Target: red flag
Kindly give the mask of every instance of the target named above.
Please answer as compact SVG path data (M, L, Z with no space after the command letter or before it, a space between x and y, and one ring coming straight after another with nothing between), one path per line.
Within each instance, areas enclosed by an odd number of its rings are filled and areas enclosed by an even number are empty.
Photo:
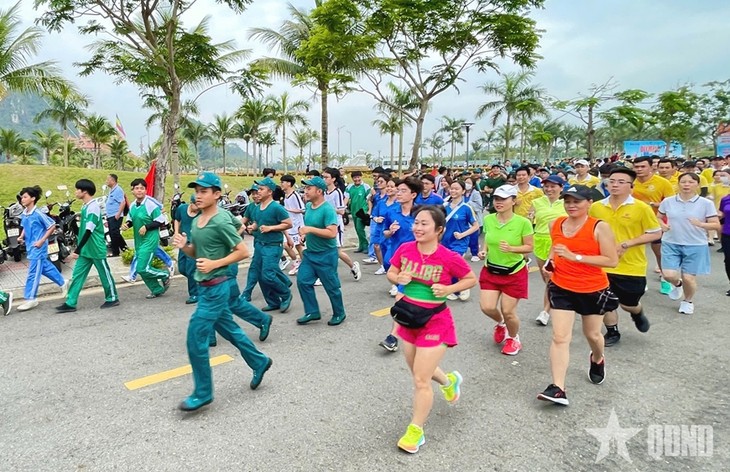
M151 161L149 170L145 178L146 183L147 185L146 192L148 196L154 196L154 190L156 171L156 159Z

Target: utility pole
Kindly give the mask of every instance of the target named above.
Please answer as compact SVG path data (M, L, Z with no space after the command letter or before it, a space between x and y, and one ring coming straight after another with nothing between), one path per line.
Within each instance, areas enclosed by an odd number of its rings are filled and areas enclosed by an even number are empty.
M340 150L340 132L344 127L345 129L345 125L343 125L337 128L337 150L338 158L341 153Z
M348 130L345 131L349 134L349 158L351 159L353 158L352 149L352 132Z
M469 165L469 134L470 128L476 123L470 122L466 122L461 125L465 128L466 134L466 166L468 169Z

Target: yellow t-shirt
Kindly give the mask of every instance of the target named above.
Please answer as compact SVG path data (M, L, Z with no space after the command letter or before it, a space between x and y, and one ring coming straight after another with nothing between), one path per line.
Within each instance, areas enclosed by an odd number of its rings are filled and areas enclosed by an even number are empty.
M710 167L703 170L700 175L705 178L708 183L712 183L714 180L713 174L714 174L715 169L711 167Z
M722 199L730 193L730 185L726 185L721 183L715 183L713 182L710 186L708 192L708 196L714 203L717 210L719 210L719 206Z
M517 186L517 192L516 203L514 207L514 213L527 218L530 209L531 209L533 200L539 198L544 195L543 191L539 188L529 185L527 190L523 193Z
M666 179L655 173L652 177L645 182L640 182L638 178L634 182L634 186L632 194L634 198L635 198L646 203L653 203L656 205L651 207L656 215L659 204L663 199L676 194L670 182Z
M683 174L682 172L676 172L668 179L672 186L675 194L679 193L679 181L678 183L679 176ZM697 191L697 195L701 195L701 188L708 188L709 192L709 184L703 174L699 174L700 180L700 184Z
M607 222L614 233L617 245L640 236L648 232L660 232L661 228L653 209L647 204L630 196L615 211L611 205L608 198L593 203L590 208L589 215L593 217ZM618 265L614 268L606 268L605 272L613 274L642 277L646 277L648 264L644 245L630 246L620 258Z
M572 185L577 185L575 184L587 186L592 188L599 184L602 181L599 177L588 174L584 180L578 180L578 176L569 179L569 184Z

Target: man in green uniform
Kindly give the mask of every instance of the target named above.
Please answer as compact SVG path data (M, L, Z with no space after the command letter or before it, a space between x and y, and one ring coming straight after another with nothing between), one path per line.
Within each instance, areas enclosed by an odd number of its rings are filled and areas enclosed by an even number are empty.
M304 215L304 226L299 229L301 238L306 238L306 246L297 277L297 286L304 305L305 315L296 320L299 325L322 319L315 293L314 286L316 279L320 280L330 300L334 314L327 325L334 326L341 324L346 318L342 297L341 286L337 271L339 255L335 238L338 234L338 225L337 214L333 206L324 200L324 193L327 189L327 185L321 177L315 177L301 182L306 186L305 195L307 203Z
M191 232L191 225L193 220L199 213L195 200L195 195L193 194L190 200L190 204L180 204L173 215L174 231L175 234L179 234L184 233L190 236ZM182 249L178 251L178 270L187 278L188 298L185 304L193 304L197 303L198 295L197 283L194 278L195 268L195 260L187 256Z
M87 179L79 179L75 185L75 197L83 202L80 219L78 240L76 250L68 257L76 260L73 270L72 279L67 295L66 302L55 309L60 313L75 312L80 292L87 277L92 265L96 268L105 294L105 301L100 308L104 309L120 305L113 277L110 269L106 260L107 250L104 234L104 227L99 204L93 197L96 191L95 183Z
M134 230L134 236L135 254L137 258L137 271L150 291L146 298L151 299L156 298L166 292L170 283L170 273L152 267L152 261L160 241L159 234L159 228L164 226L166 222L160 208L147 194L147 185L144 179L138 178L131 182L132 192L136 200L131 204L124 224L121 229L125 231L132 226Z
M0 291L0 316L6 316L10 314L12 307L13 296L11 292L6 292Z
M258 188L259 204L254 216L255 223L253 227L254 243L254 252L249 270L255 272L267 305L261 310L266 311L280 310L284 314L289 308L292 301L291 282L287 275L280 269L279 262L282 254L284 237L282 233L292 227L291 219L285 208L277 202L273 201L273 192L278 187L276 183L270 176L256 182Z
M370 193L370 187L362 181L362 172L358 171L353 171L351 175L353 183L346 188L345 196L348 201L350 212L353 217L353 221L358 239L358 249L354 252L359 253L366 253L368 250L368 242L365 230L365 223L362 218L357 216L358 212L362 211L362 215L367 214L368 206L368 196Z
M212 172L204 172L188 186L195 188L197 205L201 212L192 223L190 243L186 234L176 234L173 239L174 245L196 260L195 278L199 285L199 295L197 307L190 320L187 335L187 347L195 385L193 393L178 406L183 411L195 411L213 401L213 392L211 370L209 362L209 339L214 330L235 346L253 370L253 376L249 387L254 390L259 386L266 372L272 365L272 360L258 350L232 318L229 303L230 290L229 277L229 265L237 263L249 255L248 249L232 224L230 219L217 204L221 194L221 180Z

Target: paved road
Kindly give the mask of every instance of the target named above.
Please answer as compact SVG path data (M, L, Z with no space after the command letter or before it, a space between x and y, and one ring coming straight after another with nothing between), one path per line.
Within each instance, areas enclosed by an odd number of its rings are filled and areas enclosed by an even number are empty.
M318 471L323 470L508 470L512 471L603 470L728 470L730 413L727 366L730 362L727 285L718 254L713 253L714 275L704 278L695 316L679 315L673 302L657 293L659 281L653 280L645 300L653 328L643 336L623 317L623 341L608 351L607 381L601 386L592 385L586 377L588 348L577 323L568 380L569 408L561 408L537 401L534 396L550 382L547 355L551 331L532 322L539 309L542 287L536 273L531 274L532 299L521 303L523 352L515 357L502 356L490 340L492 325L479 311L476 300L452 303L461 344L446 355L444 368L458 368L464 377L462 400L450 408L438 394L426 431L427 443L415 457L399 452L394 445L409 421L411 383L401 353L386 354L376 344L390 330L390 319L368 314L391 304L384 278L368 274L356 284L341 265L348 318L340 327L328 327L324 321L300 328L294 321L303 306L296 298L290 314L278 314L269 340L258 345L276 362L257 392L247 389L251 374L236 351L223 341L211 355L229 354L236 360L214 367L215 403L193 414L181 414L175 407L191 390L192 378L188 375L129 392L124 382L186 365L185 332L191 308L184 305L184 280L177 278L167 296L148 302L142 284L122 288L122 306L101 313L102 295L98 289L84 291L77 314L53 315L58 300L45 300L37 310L0 319L3 366L0 372L0 467L3 471L140 470ZM648 434L665 425L712 425L712 457L674 457L658 454L656 436L651 449L647 447ZM601 443L585 428L606 428L613 410L621 427L636 434L625 442L627 455L617 455L616 443L611 441L607 456L595 464ZM696 445L688 429L667 446ZM244 329L255 338L257 330L245 324ZM700 437L707 439L707 430L700 427ZM253 302L263 305L259 291ZM322 291L322 306L329 306Z

